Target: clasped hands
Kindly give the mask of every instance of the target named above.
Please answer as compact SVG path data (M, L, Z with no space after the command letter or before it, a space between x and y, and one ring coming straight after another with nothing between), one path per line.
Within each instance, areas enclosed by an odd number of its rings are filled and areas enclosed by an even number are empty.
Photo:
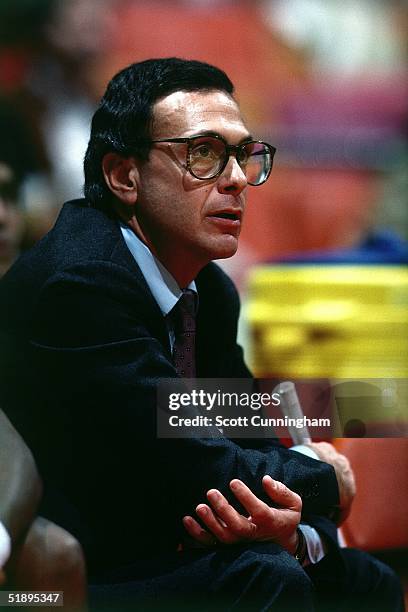
M267 495L278 507L272 507L261 500L240 480L235 479L230 482L230 490L248 513L248 517L241 515L217 489L211 489L206 493L209 504L201 503L196 508L197 515L208 530L203 529L192 516L184 516L183 521L184 527L193 540L204 546L211 546L218 542L225 544L232 544L245 541L272 541L280 545L291 554L295 553L298 541L297 528L301 519L302 502L301 497L283 484L267 475L261 481ZM321 460L334 466L339 489L340 513L338 524L342 523L349 514L355 493L355 484L354 475L347 458L338 453L331 444L323 442L309 444Z

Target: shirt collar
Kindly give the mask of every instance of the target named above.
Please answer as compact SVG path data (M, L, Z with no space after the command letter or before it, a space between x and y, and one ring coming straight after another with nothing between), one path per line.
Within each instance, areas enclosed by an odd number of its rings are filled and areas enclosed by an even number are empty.
M120 227L124 240L140 269L152 293L162 312L163 316L167 316L178 301L182 294L182 290L174 278L163 265L152 253L148 247L138 238L131 228L121 222ZM192 281L187 288L192 290L197 293L196 283Z

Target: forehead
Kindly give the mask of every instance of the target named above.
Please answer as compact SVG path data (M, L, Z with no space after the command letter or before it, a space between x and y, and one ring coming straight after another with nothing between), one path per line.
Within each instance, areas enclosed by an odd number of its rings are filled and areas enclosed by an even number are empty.
M226 93L220 91L198 92L189 92L177 91L159 100L153 107L153 115L152 138L175 137L187 136L207 131L214 131L225 137L231 144L235 140L239 141L249 135L236 101Z

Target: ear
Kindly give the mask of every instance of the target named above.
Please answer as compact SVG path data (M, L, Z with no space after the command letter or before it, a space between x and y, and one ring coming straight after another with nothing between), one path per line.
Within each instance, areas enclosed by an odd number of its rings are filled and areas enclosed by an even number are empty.
M111 152L106 154L103 158L102 163L102 168L105 180L112 193L125 204L130 206L135 204L137 200L138 186L138 179L139 175L137 166L134 158L124 158L115 153Z

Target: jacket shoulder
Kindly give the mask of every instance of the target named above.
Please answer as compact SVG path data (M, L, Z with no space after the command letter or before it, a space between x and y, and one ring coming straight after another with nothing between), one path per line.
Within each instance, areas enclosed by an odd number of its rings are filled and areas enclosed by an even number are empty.
M210 262L199 274L196 280L199 291L206 292L210 292L213 296L213 298L220 294L239 303L239 295L234 283L231 279L221 268L221 267L213 262Z
M216 327L222 335L230 335L236 337L237 324L240 310L240 301L238 292L233 282L227 274L215 263L211 262L201 271L196 280L199 298L199 314L201 321L205 321L204 326Z

